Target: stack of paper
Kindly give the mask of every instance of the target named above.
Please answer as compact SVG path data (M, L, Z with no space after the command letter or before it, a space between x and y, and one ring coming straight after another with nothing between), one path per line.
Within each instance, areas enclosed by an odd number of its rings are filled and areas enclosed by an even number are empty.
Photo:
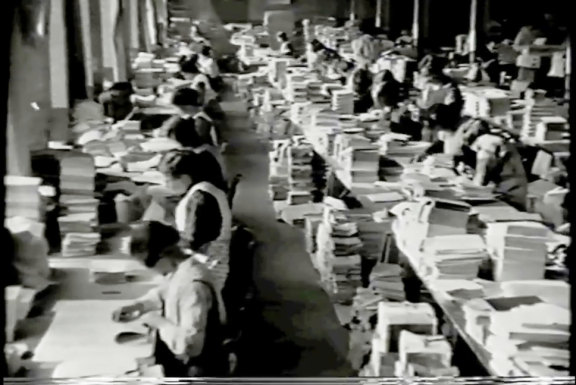
M307 99L314 103L324 102L325 98L323 94L322 96L322 82L320 81L315 80L311 80L307 82Z
M549 99L545 99L541 100L529 100L527 106L524 111L521 133L520 132L521 139L530 142L535 142L538 135L538 125L542 120L543 118L550 118L558 116L558 107L557 103ZM543 121L546 122L546 119Z
M488 87L477 87L473 88L468 88L464 90L463 95L465 101L464 108L464 114L477 118L489 118L501 116L505 116L511 110L511 99L507 92L496 88Z
M357 327L363 330L373 331L377 323L373 322L376 318L378 310L378 304L381 302L386 302L386 298L380 293L369 288L359 288L356 289L356 294L353 299L352 304L354 317L358 323Z
M96 254L97 247L101 240L101 235L98 233L66 233L62 243L62 257L75 257L92 256Z
M427 237L439 235L457 235L465 233L471 209L470 205L464 202L450 199L432 198L423 198L418 199L419 209L419 216L418 221L429 225Z
M359 254L362 247L362 242L357 236L358 230L356 224L350 221L344 214L329 207L325 207L322 222L318 227L317 240L316 261L322 281L327 291L336 302L349 303L354 296L356 288L361 286L361 258Z
M388 134L380 138L380 151L381 155L384 155L397 161L399 164L404 165L410 164L413 159L418 155L423 153L428 148L430 144L425 142L408 142L408 139L406 135Z
M385 298L392 301L405 301L405 293L404 284L402 280L402 269L399 265L380 263L375 266L370 275L370 289L378 293Z
M78 195L93 196L95 188L95 171L94 160L92 156L85 154L71 154L63 158L60 163L61 172L60 179L60 188L62 195Z
M287 74L286 77L286 91L287 99L292 102L299 103L306 102L308 93L308 88L307 83L304 76L297 74Z
M282 84L286 82L286 74L288 66L289 61L284 59L273 59L269 62L270 68L269 74L273 83L277 83Z
M486 239L492 255L494 264L494 278L498 281L543 279L545 268L547 252L546 242L548 242L548 230L544 225L534 222L513 222L509 223L489 223L486 235Z
M444 336L425 336L412 333L406 330L402 330L400 334L399 349L399 363L398 368L402 368L404 375L413 376L435 377L453 376L455 377L459 375L458 369L451 366L452 356L452 347Z
M422 262L429 267L431 276L437 279L473 279L477 277L480 265L488 256L485 243L481 236L477 235L449 235L447 236L438 236L427 239L424 243L424 253L426 257Z
M487 206L479 206L474 208L474 212L478 213L478 217L482 222L489 223L517 221L531 221L542 222L542 217L538 214L522 212L510 206L499 206L495 207Z
M290 188L288 195L289 204L301 204L310 202L312 199L312 191L315 189L312 178L312 170L311 161L313 154L312 146L308 144L293 144L288 150L288 180Z
M380 302L378 310L378 319L377 332L382 352L398 352L400 334L403 329L414 333L426 335L436 335L438 322L433 307L427 303L412 303L404 302L400 303L388 302Z
M348 115L352 115L354 112L354 93L346 90L334 90L332 93L332 109L337 112L341 114Z
M4 182L6 189L6 195L5 200L6 206L6 217L23 217L38 221L41 219L42 205L39 189L41 182L41 178L14 176L8 175L4 177Z
M538 375L530 372L531 363L536 361L548 368L569 368L569 346L571 315L569 310L553 305L540 302L532 305L523 305L515 307L508 311L499 311L491 313L490 326L491 335L487 343L487 347L491 353L498 357L510 357L526 369L530 375Z
M304 220L305 222L305 232L306 250L310 255L314 255L316 251L316 246L317 242L316 237L318 232L318 228L324 217L320 214L314 215L306 215ZM317 269L319 267L313 266Z
M534 141L539 142L552 141L565 139L565 137L568 132L568 123L566 119L562 117L556 116L549 117L545 116L540 118L540 121L536 125L534 136Z
M373 183L378 181L379 161L379 155L378 151L368 150L360 150L349 148L340 153L340 164L343 169L343 174L347 176L347 181L342 181L346 184L351 185L357 183Z
M386 241L386 233L390 231L390 225L391 221L386 221L376 222L372 215L360 215L354 214L349 217L356 222L358 229L358 237L362 240L363 246L361 253L362 257L371 260L379 260L384 254L384 249Z

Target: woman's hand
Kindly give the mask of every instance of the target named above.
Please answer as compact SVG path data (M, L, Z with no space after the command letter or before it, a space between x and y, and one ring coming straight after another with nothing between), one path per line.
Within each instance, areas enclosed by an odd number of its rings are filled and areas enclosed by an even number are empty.
M141 317L145 312L143 304L139 303L134 304L125 306L117 310L113 313L112 317L115 322L130 322L135 320Z
M141 318L141 322L146 326L153 329L159 329L161 326L166 324L166 319L154 312L146 314L144 317Z

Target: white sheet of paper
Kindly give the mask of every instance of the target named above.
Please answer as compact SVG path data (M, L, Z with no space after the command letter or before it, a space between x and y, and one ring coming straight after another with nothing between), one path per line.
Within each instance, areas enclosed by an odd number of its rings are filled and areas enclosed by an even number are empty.
M33 360L37 362L62 362L86 358L103 357L110 358L110 362L130 358L135 359L149 356L151 352L151 345L144 341L140 344L132 344L120 345L115 342L115 338L119 333L129 331L144 333L146 329L137 321L128 324L116 323L112 320L112 313L119 308L132 303L132 301L120 300L73 300L58 302L54 308L55 316L49 328L35 350Z

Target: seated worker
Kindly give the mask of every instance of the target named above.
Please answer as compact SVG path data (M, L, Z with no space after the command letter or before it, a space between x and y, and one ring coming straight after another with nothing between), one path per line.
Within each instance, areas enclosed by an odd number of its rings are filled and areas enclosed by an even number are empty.
M197 133L195 128L196 120L183 117L179 117L172 120L166 125L167 133L167 137L176 141L184 148L188 148L197 153L207 152L215 158L220 166L222 174L226 180L226 165L221 153L218 148L210 144L203 142Z
M211 165L202 159L202 155L187 151L173 151L166 154L159 165L159 170L166 176L166 186L183 197L176 208L175 214L176 226L186 247L206 255L213 261L228 261L232 223L232 215L226 192L227 186L222 184L219 173L219 167L214 161ZM202 163L202 167L196 166Z
M180 110L180 115L172 118L165 122L159 131L160 136L167 136L169 128L173 125L175 121L181 118L194 120L194 128L200 141L197 145L206 145L218 146L220 142L220 134L217 126L211 117L206 114L203 110L201 95L198 91L190 88L180 88L174 94L172 100L172 104Z
M294 48L288 37L288 35L284 32L278 32L277 37L276 35L277 40L280 44L279 53L284 56L290 57L294 57L295 53Z
M340 58L337 52L327 47L318 40L314 39L309 45L309 51L313 54L307 59L310 61L309 64L313 69L318 69L323 70L326 65L331 62Z
M199 71L198 62L199 58L198 55L192 55L187 60L183 60L180 64L180 74L184 79L190 82L187 86L201 93L201 97L203 105L208 104L211 100L217 99L218 95L212 88L209 77Z
M356 114L369 112L373 105L372 95L369 93L372 85L372 77L370 71L365 68L355 69L350 77L350 85L356 96L354 103L354 113Z
M356 39L351 42L351 46L354 56L354 61L360 66L368 66L374 62L378 58L377 43L375 39L369 32L370 29L365 22L361 27L362 35Z
M98 101L103 105L105 116L112 118L116 122L125 119L132 111L134 107L131 101L131 96L135 93L130 82L120 82L118 83L114 83L110 89L100 94Z
M129 196L121 194L116 197L115 202L118 222L127 224L142 220L154 220L174 227L176 222L175 217L176 208L183 197L182 192L178 189L174 190L167 186L149 186L139 190L135 193ZM211 170L213 184L217 185L221 190L226 190L227 184L217 159L208 151L195 152L195 157L186 157L186 165L192 173L194 168L206 168ZM168 152L164 157L168 156L173 152ZM172 177L170 173L166 178ZM176 150L185 152L186 150ZM193 150L187 150L193 152Z
M478 137L474 142L471 147L476 154L476 162L475 173L473 181L479 186L494 185L496 193L502 194L502 200L514 207L520 210L525 210L526 206L528 182L526 172L520 155L514 143L507 141L501 136L490 134L485 134Z
M401 100L401 85L395 78L390 70L385 70L378 74L372 88L372 95L375 107L382 109L395 109Z
M443 71L447 63L444 59L437 56L429 55L420 62L420 73L425 79L424 89L422 95L422 107L427 109L436 104L444 104L450 107L454 115L460 117L464 102L462 94L455 81L444 73Z
M213 52L211 47L205 44L202 48L197 60L197 66L201 73L205 74L208 78L210 82L211 88L217 92L222 89L222 79L220 75L220 70L216 61L213 57Z
M131 254L146 266L156 270L165 276L164 280L157 288L153 289L130 305L125 306L112 313L113 321L121 322L141 321L155 332L154 354L155 364L162 365L165 377L189 377L222 376L228 373L227 357L223 349L223 338L226 321L226 312L220 293L215 287L210 273L206 267L195 258L196 254L187 252L178 247L179 237L178 232L171 227L155 222L143 222L132 227Z
M453 116L446 110L446 106L437 105L434 112L430 117L430 124L437 133L436 139L420 158L420 161L428 155L439 154L446 154L454 156L455 165L462 162L464 166L474 169L476 166L476 154L471 148L472 143L479 137L490 132L490 127L488 123L482 120L469 118L459 124L453 120Z

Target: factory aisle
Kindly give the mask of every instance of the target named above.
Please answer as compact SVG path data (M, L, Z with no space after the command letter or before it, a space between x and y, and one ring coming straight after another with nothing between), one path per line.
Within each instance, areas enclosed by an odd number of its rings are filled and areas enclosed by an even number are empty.
M340 324L328 296L320 287L319 278L305 250L303 232L276 220L271 200L268 195L268 150L265 142L259 139L249 124L245 104L237 101L221 103L229 118L228 127L225 134L230 145L226 155L229 174L241 173L243 177L236 194L234 205L235 216L253 231L258 243L254 264L254 278L256 289L256 305L245 334L250 350L241 372L242 376L287 376L316 377L349 376L354 373L346 361L348 333Z

